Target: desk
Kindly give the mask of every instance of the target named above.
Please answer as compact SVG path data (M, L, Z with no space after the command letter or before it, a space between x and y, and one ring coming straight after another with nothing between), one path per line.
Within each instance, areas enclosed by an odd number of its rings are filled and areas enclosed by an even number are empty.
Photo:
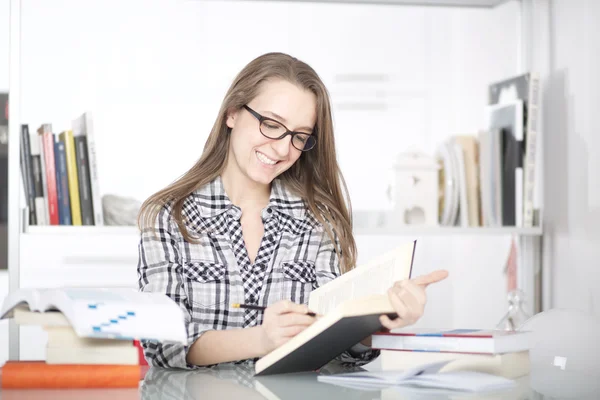
M151 368L138 389L82 390L34 390L26 391L16 390L0 392L0 400L123 400L163 400L167 399L180 400L233 400L276 400L280 399L293 400L341 399L347 400L456 399L523 400L528 399L535 400L555 398L590 399L597 399L600 392L599 380L592 377L579 374L570 374L550 367L545 370L532 370L532 375L518 379L516 389L490 394L433 394L417 390L409 391L395 388L373 391L357 390L316 381L318 373L305 373L260 377L253 377L252 367L244 366L226 366L209 370L197 371L171 370ZM326 369L324 373L332 373Z

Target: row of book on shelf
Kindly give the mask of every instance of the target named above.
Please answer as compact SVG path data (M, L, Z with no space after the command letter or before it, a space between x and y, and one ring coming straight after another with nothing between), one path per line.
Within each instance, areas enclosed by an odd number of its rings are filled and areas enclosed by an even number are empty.
M485 108L485 128L476 135L459 135L451 137L439 146L436 157L441 168L439 217L441 225L478 226L496 227L501 226L531 227L539 225L539 202L536 198L536 180L540 180L539 167L540 160L537 154L539 131L539 107L540 85L538 73L526 73L493 83L488 88L488 103Z
M28 225L103 225L103 213L98 181L96 150L92 117L91 113L87 112L72 121L72 129L54 133L51 124L42 124L36 131L30 130L28 124L22 124L20 138L21 150L20 159L21 173L28 211Z

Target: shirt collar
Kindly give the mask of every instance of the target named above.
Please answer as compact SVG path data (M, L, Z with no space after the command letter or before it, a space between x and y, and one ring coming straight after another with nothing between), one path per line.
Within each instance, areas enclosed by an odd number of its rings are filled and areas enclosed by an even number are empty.
M232 203L225 191L221 176L219 175L214 180L198 189L194 193L195 202L200 209L202 218L213 218L231 209L240 209ZM297 220L303 220L307 219L307 210L304 200L299 196L289 191L280 179L275 179L272 183L270 197L268 205L264 211L272 210ZM311 220L315 219L308 217Z

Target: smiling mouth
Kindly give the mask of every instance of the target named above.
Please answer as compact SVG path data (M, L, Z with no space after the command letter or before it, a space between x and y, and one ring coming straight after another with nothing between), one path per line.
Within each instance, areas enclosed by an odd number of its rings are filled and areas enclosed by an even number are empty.
M271 159L262 153L258 151L255 152L258 159L261 163L265 165L272 166L276 165L279 161L278 161Z

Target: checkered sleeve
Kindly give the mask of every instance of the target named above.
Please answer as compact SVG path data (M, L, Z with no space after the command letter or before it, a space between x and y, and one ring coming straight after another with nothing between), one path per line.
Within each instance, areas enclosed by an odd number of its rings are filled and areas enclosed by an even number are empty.
M178 243L179 232L176 225L172 219L169 208L165 207L158 214L154 230L150 227L142 227L141 237L139 245L138 276L139 291L164 293L177 303L183 311L188 335L188 345L169 343L162 344L156 341L148 340L141 341L145 357L151 366L170 368L194 369L199 367L186 362L187 350L206 329L199 325L191 322L191 316L186 294L183 284L182 271Z
M316 269L316 278L315 289L320 286L336 278L341 275L340 271L340 259L334 248L334 243L324 231L317 257L315 265ZM379 356L381 350L374 350L360 343L358 343L349 349L336 358L336 361L353 366L360 366L369 363ZM336 246L339 246L339 241L336 235Z

